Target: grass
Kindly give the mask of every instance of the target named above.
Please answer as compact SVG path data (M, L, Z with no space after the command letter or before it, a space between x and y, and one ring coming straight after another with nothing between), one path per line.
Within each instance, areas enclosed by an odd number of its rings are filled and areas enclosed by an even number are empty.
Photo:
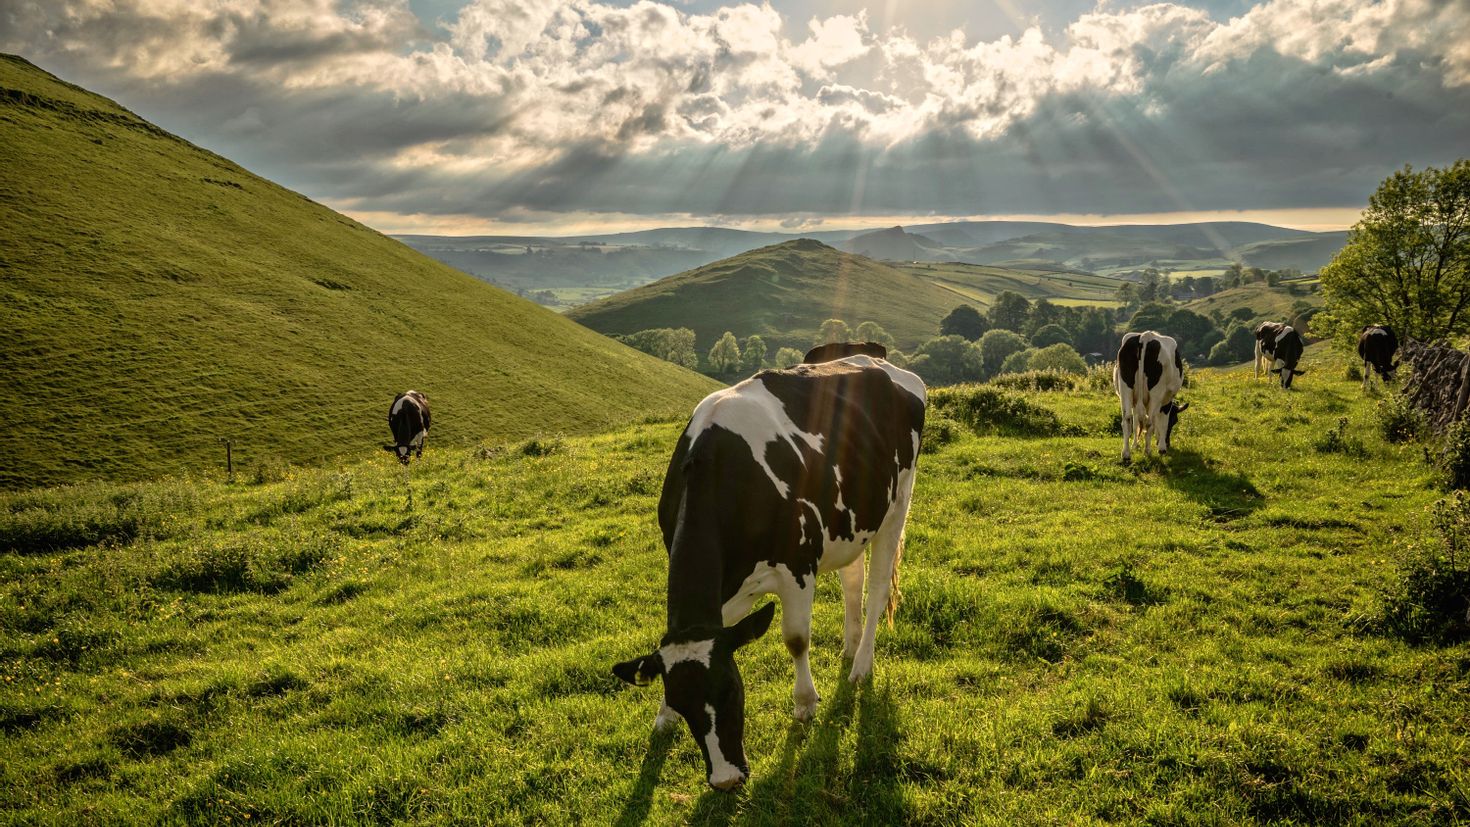
M1376 434L1372 401L1316 346L1294 392L1252 380L1249 369L1193 373L1174 454L1122 467L1112 396L1085 390L1023 393L1028 404L1054 412L1070 436L982 436L950 419L951 441L922 455L895 627L880 631L875 682L852 689L840 679L840 590L835 576L819 581L812 666L823 702L810 726L790 720L791 662L774 633L742 651L752 782L733 796L707 791L698 751L687 735L649 736L658 692L620 687L609 665L649 649L663 630L665 562L653 515L665 464L682 422L654 421L606 434L432 451L412 470L413 509L407 508L403 477L386 455L234 485L202 478L44 490L0 496L0 820L34 823L125 822L724 823L1056 823L1061 822L1438 824L1470 819L1470 645L1412 645L1382 632L1380 590L1391 581L1399 553L1430 535L1430 507L1441 495L1417 445L1389 445ZM1340 438L1361 443L1362 454L1315 449L1345 416Z
M236 461L249 467L280 460L301 463L371 447L387 437L386 410L395 394L412 386L427 393L434 405L432 447L525 437L539 429L586 433L629 422L649 413L682 411L715 386L711 381L635 352L468 276L159 129L110 101L56 79L19 58L0 55L0 299L6 331L4 381L8 396L25 401L9 418L0 487L9 488L96 478L140 479L222 465L221 437L233 440Z
M1300 295L1296 295L1287 287L1299 281L1290 281L1278 287L1271 287L1263 282L1255 282L1228 289L1184 304L1184 307L1198 313L1209 315L1215 310L1226 316L1240 308L1246 308L1252 311L1254 319L1288 320L1295 315L1293 308L1298 302L1304 302L1313 307L1320 307L1324 303L1321 294L1303 289Z

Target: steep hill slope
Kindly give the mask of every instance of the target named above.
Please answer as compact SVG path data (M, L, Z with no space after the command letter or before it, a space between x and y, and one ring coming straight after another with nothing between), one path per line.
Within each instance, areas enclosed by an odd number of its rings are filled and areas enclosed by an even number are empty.
M624 334L657 327L689 327L695 331L699 349L707 349L726 329L742 337L759 333L770 345L809 346L820 324L828 318L841 318L852 324L873 320L892 333L905 350L934 334L943 315L966 299L928 280L862 256L844 253L815 240L798 239L755 250L654 282L567 312L568 317L606 334Z
M840 249L883 261L949 260L953 258L946 250L943 244L923 236L907 232L901 227L892 227L858 235L838 245Z
M0 487L47 484L97 477L134 478L221 464L220 437L233 440L237 460L248 464L270 457L294 462L373 447L386 436L385 412L395 392L414 386L430 395L436 416L431 444L495 440L542 431L588 431L655 412L680 412L713 386L708 380L619 346L534 305L477 281L154 126L112 102L65 83L17 57L0 57L0 304L5 330L3 388L10 401Z

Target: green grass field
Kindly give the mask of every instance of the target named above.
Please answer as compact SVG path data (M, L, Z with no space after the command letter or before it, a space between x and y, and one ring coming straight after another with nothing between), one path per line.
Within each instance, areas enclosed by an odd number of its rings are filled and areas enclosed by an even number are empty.
M682 422L653 421L603 435L429 452L413 469L411 509L400 472L385 455L233 484L201 477L0 494L0 821L24 823L859 823L1447 824L1470 817L1470 646L1411 646L1377 631L1378 592L1393 580L1398 555L1428 534L1428 509L1441 495L1417 445L1389 446L1372 429L1372 406L1335 360L1313 347L1295 392L1252 381L1248 369L1197 372L1172 456L1121 467L1113 396L1100 390L1028 394L1060 417L1066 437L963 436L921 457L895 628L880 630L875 681L853 689L840 681L840 589L833 575L820 580L812 664L823 704L809 726L790 720L791 662L774 633L742 652L752 781L735 795L707 791L698 751L686 733L650 738L658 691L620 686L610 664L646 651L663 631L665 562L653 515L665 464ZM1348 453L1316 448L1345 417Z
M1294 280L1286 283L1298 285L1302 288L1300 295L1295 295L1284 286L1270 287L1263 282L1256 282L1225 290L1184 304L1185 308L1208 315L1216 311L1228 316L1232 311L1241 308L1249 308L1257 319L1287 320L1294 316L1293 306L1300 301L1317 308L1323 305L1323 299L1320 293L1307 291L1313 280Z
M716 385L703 377L645 356L453 269L152 125L110 101L63 82L18 58L0 55L0 307L5 329L3 387L7 398L25 400L9 418L0 489L105 477L136 480L223 463L222 437L233 440L237 460L249 465L280 460L299 463L361 450L385 439L387 408L396 393L414 387L429 394L435 416L431 442L463 445L526 436L538 429L585 433L631 422L651 412L682 411Z

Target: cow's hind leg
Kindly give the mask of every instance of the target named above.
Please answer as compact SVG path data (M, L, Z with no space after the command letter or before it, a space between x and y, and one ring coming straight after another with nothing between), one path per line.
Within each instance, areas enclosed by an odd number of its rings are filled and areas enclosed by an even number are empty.
M819 699L810 670L809 655L811 632L812 607L815 594L815 573L804 578L804 585L799 585L793 580L785 585L781 592L783 640L793 660L795 675L795 684L793 692L794 707L793 716L800 721L810 721L814 715Z
M872 675L877 627L880 619L887 611L902 551L904 531L912 494L913 472L908 470L906 478L900 480L898 497L869 546L868 590L863 634L858 646L848 680L856 684Z
M844 601L844 633L843 656L847 658L855 658L862 637L863 625L863 590L865 557L860 554L854 561L840 570Z
M1132 413L1131 400L1120 396L1120 402L1121 412L1120 417L1123 442L1122 462L1126 465L1131 462L1131 448L1136 427Z

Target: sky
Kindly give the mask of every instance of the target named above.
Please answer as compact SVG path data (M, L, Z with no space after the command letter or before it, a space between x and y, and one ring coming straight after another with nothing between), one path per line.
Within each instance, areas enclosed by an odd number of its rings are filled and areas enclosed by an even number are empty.
M710 225L800 231L988 217L1049 219L1091 224L1241 219L1319 230L1349 226L1383 177L1403 166L1443 165L1470 153L1470 0L1205 0L1169 3L1079 0L801 0L760 4L693 0L0 0L0 48L111 98L161 126L385 232L570 234L666 226Z

